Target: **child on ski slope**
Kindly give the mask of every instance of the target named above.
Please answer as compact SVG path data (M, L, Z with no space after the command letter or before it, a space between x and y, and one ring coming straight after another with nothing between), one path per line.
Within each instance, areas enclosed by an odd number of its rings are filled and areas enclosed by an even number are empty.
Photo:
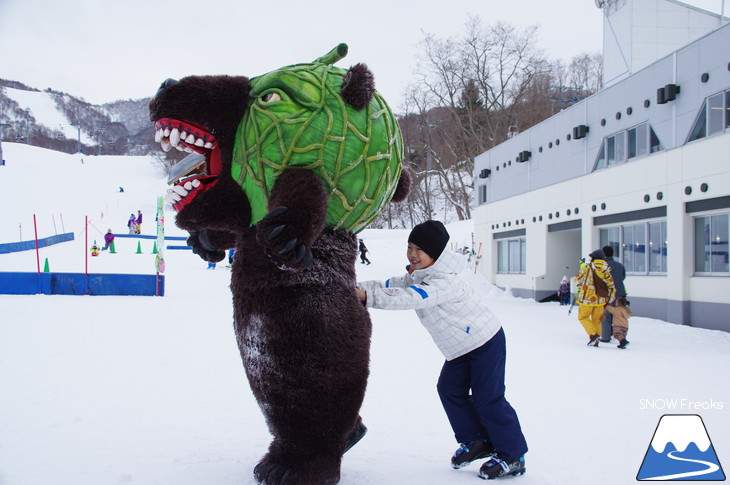
M562 280L557 293L560 301L560 306L566 305L570 305L571 291L570 283L565 275Z
M629 343L626 338L628 331L629 322L628 321L632 313L630 307L629 308L630 302L624 297L622 297L617 299L615 307L611 305L606 305L605 310L613 315L613 337L619 341L618 348L621 349L625 349Z
M451 460L454 469L461 468L478 459L489 458L481 466L479 476L486 479L510 475L521 475L525 470L524 454L528 451L516 412L505 398L505 361L506 353L505 336L500 323L473 291L458 275L466 266L464 259L452 251L444 251L450 236L441 222L429 220L414 227L408 238L407 257L410 263L407 274L384 281L358 282L357 294L367 307L393 310L414 309L422 324L429 332L446 359L438 379L437 390L459 446Z

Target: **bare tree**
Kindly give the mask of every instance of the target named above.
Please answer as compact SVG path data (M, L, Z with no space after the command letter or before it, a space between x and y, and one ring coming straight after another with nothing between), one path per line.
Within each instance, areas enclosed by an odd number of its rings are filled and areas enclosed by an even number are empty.
M517 123L522 102L528 96L533 79L543 68L543 61L535 46L536 26L520 30L502 22L491 26L484 26L478 17L468 17L465 34L460 38L440 38L428 33L423 40L418 72L407 94L407 116L418 120L405 135L407 144L418 150L423 150L423 155L414 159L416 182L424 193L425 214L432 214L436 199L453 207L459 219L471 218L470 201L473 189L472 175L475 157L508 137L509 128Z
M602 86L602 73L603 59L601 53L594 53L592 54L584 53L574 57L571 61L569 72L569 82L572 87L584 94L584 96L592 94L600 90Z
M468 17L462 35L443 38L426 33L421 43L418 67L413 80L407 89L405 103L406 113L399 118L404 137L405 159L413 180L412 192L407 204L407 211L399 209L395 218L413 223L432 217L446 206L455 212L459 220L471 218L470 208L474 187L473 174L475 157L484 152L599 90L601 86L602 59L600 54L582 54L574 57L569 64L559 60L550 62L537 47L537 26L520 29L502 22L485 26L478 16ZM389 209L386 221L389 225L394 223L394 211ZM386 224L380 218L377 224Z

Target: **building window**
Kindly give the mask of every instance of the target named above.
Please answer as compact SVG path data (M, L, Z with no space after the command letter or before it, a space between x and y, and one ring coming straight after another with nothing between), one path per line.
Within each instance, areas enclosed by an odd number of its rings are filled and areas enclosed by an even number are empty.
M723 132L730 126L730 91L725 91L708 97L702 105L687 141L692 141Z
M627 273L638 274L666 274L667 268L667 259L666 220L629 224L604 228L599 230L601 247L608 245L614 247L614 259L622 263Z
M660 150L661 146L659 140L654 131L647 122L638 125L605 138L600 148L594 167L594 171L602 169L635 158L641 157Z
M646 224L635 224L633 225L626 225L622 227L623 236L622 240L623 258L623 265L628 273L646 273L647 264L646 263Z
M478 186L478 203L479 205L483 204L487 202L487 186L488 185L484 184Z
M526 238L522 237L505 239L497 241L498 273L503 273L524 274L526 267Z
M660 221L658 222L650 222L648 225L649 238L648 242L649 260L649 273L667 273L667 246L666 221Z
M628 159L647 155L649 142L647 131L648 126L647 123L643 123L635 127L627 130L628 136L628 142L627 146L628 150Z
M728 244L730 237L729 231L730 213L704 216L694 218L695 226L695 273L702 274L728 274L730 270Z

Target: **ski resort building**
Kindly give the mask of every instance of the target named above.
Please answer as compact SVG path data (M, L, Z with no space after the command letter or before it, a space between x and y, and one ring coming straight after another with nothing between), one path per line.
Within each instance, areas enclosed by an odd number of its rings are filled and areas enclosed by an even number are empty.
M563 276L573 277L579 269L579 260L603 245L611 245L627 271L626 285L634 314L693 326L730 331L730 252L728 247L730 220L730 28L726 17L672 0L595 0L604 15L604 89L478 156L475 161L475 238L485 244L479 269L498 287L510 287L514 295L541 300L555 293Z

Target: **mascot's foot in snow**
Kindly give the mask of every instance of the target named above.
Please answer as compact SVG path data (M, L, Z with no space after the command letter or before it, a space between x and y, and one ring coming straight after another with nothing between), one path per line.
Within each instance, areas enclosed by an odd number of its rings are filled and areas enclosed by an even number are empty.
M304 465L297 466L292 464L291 460L277 459L269 452L254 469L254 476L259 484L270 485L333 485L338 483L340 478L339 467L339 460L334 467L327 468L319 464L308 463ZM346 440L344 454L362 439L367 432L367 428L359 417L357 424Z
M264 485L334 485L338 483L340 478L339 467L339 459L325 465L321 459L304 463L300 460L297 464L293 460L274 456L271 452L267 454L254 469L254 476L258 483Z

